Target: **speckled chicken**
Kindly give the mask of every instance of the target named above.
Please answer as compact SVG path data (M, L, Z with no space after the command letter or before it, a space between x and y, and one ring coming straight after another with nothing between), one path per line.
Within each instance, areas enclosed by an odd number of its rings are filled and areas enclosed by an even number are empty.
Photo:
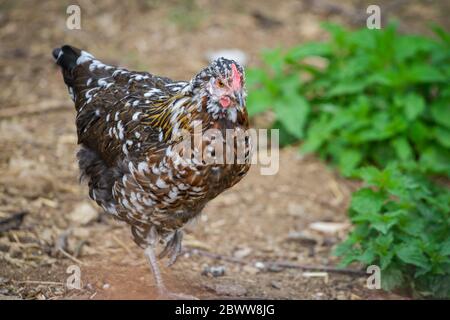
M249 135L245 133L248 128L248 116L245 107L244 69L234 61L223 58L218 59L202 70L189 81L177 81L143 72L135 72L104 64L85 51L66 45L52 51L57 64L62 68L62 74L77 112L76 124L80 149L77 153L81 175L88 181L90 197L108 213L130 225L134 241L145 250L158 286L163 294L165 290L154 252L157 245L162 243L163 249L159 256L169 255L169 264L173 263L181 250L182 228L197 216L209 201L241 180L250 168L251 146ZM237 156L226 162L217 160L212 145L220 140L205 133L210 129L214 129L225 136L228 129L233 129L231 148L237 154L243 150L243 161L238 161ZM176 148L187 141L193 144L189 156L185 148ZM208 149L211 162L197 156L204 155ZM244 133L243 143L238 142L239 133Z

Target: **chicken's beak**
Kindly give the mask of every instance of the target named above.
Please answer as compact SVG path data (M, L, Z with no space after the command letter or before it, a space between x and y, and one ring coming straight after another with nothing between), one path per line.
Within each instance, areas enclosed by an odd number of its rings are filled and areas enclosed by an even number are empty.
M238 103L239 103L239 109L242 110L243 110L245 106L245 102L241 91L236 91L234 94Z

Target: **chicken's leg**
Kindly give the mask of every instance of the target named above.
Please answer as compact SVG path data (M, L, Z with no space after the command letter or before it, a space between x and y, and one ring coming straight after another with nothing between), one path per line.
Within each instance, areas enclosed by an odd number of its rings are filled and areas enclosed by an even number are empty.
M169 291L164 284L163 280L157 260L155 254L153 246L149 245L145 250L145 254L149 262L155 281L157 286L158 292L161 298L177 299L184 300L198 300L196 297L179 293L174 293Z
M158 264L158 262L155 255L153 246L149 245L145 250L145 254L148 260L158 289L158 293L161 294L165 292L166 290L160 271Z
M159 255L160 259L165 257L167 255L169 259L167 266L170 266L175 263L177 258L181 252L182 250L182 246L183 232L180 230L176 230L178 231L175 231L172 237L168 242L163 250Z

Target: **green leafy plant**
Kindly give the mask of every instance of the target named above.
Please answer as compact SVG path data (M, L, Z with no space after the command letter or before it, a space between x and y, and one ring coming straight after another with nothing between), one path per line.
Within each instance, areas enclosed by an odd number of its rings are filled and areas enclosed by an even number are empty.
M430 296L450 298L450 191L446 188L434 185L421 176L410 174L402 174L396 167L390 166L383 171L370 166L359 170L359 175L366 181L366 186L353 194L349 212L351 220L355 226L348 239L337 247L336 254L343 257L342 264L346 265L352 262L357 261L367 265L378 265L381 269L381 284L384 289L404 288L422 296Z
M450 35L436 27L436 39L412 35L400 35L393 24L383 30L362 30L349 32L338 26L326 24L326 29L332 34L329 42L304 44L284 52L279 49L263 52L263 68L249 70L247 77L251 93L248 98L248 108L251 116L271 109L276 114L273 126L281 129L282 144L288 144L300 140L304 140L301 150L305 152L316 152L323 158L334 163L345 176L352 176L356 168L366 165L385 166L394 160L406 167L413 167L425 173L450 175Z
M429 180L430 175L450 176L450 34L435 26L435 38L399 34L393 24L383 30L361 30L350 32L336 25L325 25L331 36L329 41L303 44L286 51L278 49L263 52L263 68L247 70L247 83L251 91L248 100L248 109L251 116L270 111L274 113L273 127L280 128L281 145L291 144L302 140L301 152L314 152L337 167L343 175L364 180L365 186L353 194L348 214L355 227L346 240L336 248L336 254L342 257L343 266L354 262L380 266L382 287L387 290L402 288L419 295L450 298L450 193L448 188L436 184Z

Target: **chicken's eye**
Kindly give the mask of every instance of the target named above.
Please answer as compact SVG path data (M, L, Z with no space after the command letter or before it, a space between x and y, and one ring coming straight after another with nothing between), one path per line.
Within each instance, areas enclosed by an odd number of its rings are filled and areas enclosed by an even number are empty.
M216 81L217 87L219 88L223 88L225 85L220 79Z

